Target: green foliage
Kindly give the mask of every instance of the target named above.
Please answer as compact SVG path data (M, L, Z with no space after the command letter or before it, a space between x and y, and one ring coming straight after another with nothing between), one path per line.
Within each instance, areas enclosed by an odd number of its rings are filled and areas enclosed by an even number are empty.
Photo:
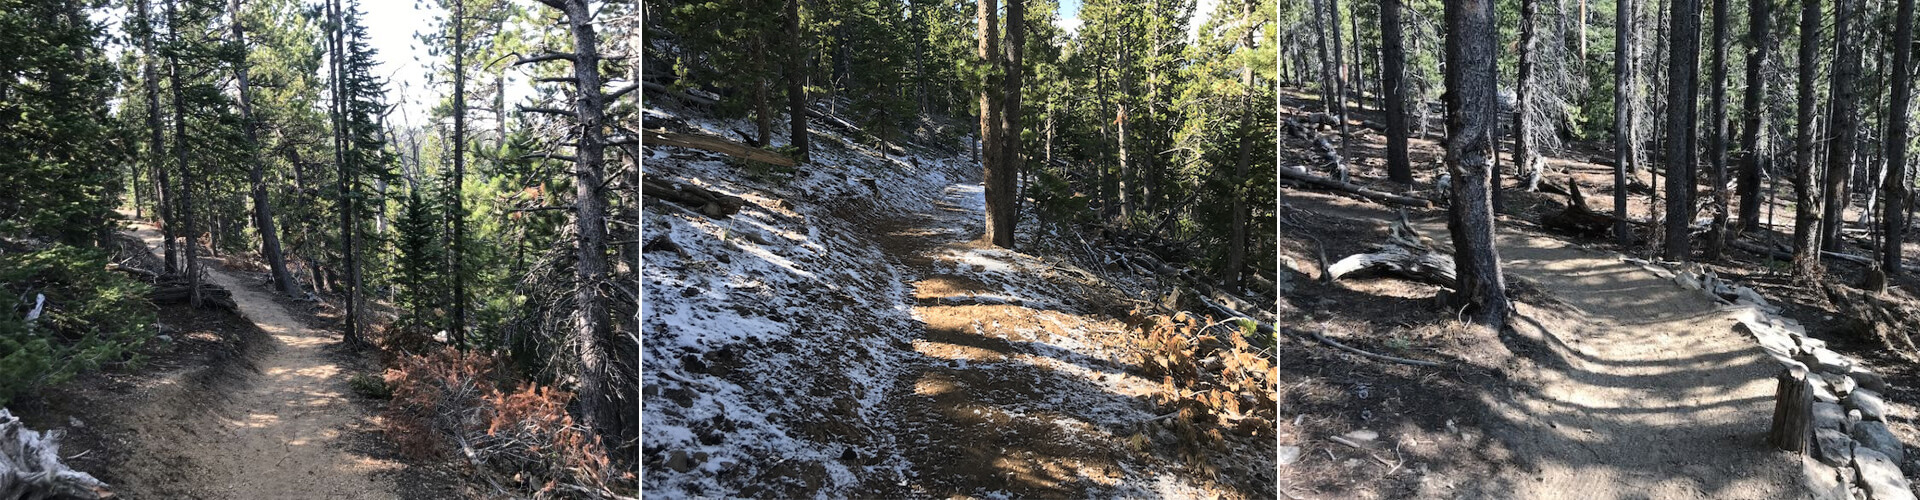
M107 257L103 252L57 244L46 250L8 255L0 260L0 290L4 297L25 299L10 303L0 314L0 407L13 397L27 394L40 387L65 381L73 375L107 366L136 366L144 359L138 352L151 336L155 310L144 300L149 286L105 268ZM25 318L39 296L46 297L41 316L30 321Z
M124 157L125 143L114 138L107 102L115 75L98 42L106 37L102 27L89 22L82 2L5 0L0 2L0 42L0 152L0 213L0 235L38 235L75 245L92 244L111 227L120 190L117 180L121 165L113 160Z
M392 399L392 390L383 377L365 373L352 375L348 381L350 389L361 396L373 399Z

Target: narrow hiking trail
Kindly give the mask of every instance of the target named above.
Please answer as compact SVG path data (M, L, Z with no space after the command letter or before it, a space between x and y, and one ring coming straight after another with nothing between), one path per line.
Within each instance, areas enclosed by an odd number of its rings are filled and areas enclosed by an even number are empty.
M184 473L167 479L171 485L132 485L135 490L169 491L200 498L250 499L269 498L338 498L367 499L398 498L388 474L403 467L397 462L372 457L353 449L348 440L369 425L365 411L348 398L350 392L342 369L327 348L338 342L331 333L308 328L265 292L216 265L202 265L208 281L230 291L240 313L267 334L263 343L250 358L248 377L212 394L175 394L173 398L159 397L124 416L134 428L147 428L136 450L183 462L166 464ZM135 223L132 234L157 253L163 239L153 226ZM170 421L184 416L194 418L189 422Z
M935 497L1096 498L1100 497L1239 498L1245 494L1130 449L1126 439L1156 414L1151 399L1157 384L1133 373L1129 327L1116 316L1126 312L1113 295L1085 271L1029 254L1000 249L982 242L984 201L979 183L947 185L931 212L885 217L871 226L881 247L895 260L916 323L910 356L882 405L893 409L892 439L912 465L902 493ZM1228 467L1223 473L1246 479L1251 472Z
M1532 365L1520 370L1506 394L1481 393L1491 426L1513 452L1510 467L1502 467L1492 480L1469 485L1462 495L1471 498L1798 498L1809 490L1798 459L1765 445L1777 367L1753 339L1733 329L1736 313L1723 309L1699 291L1687 289L1611 252L1586 249L1561 239L1518 229L1502 221L1495 240L1510 283L1517 277L1553 298L1544 304L1520 303L1503 341ZM1289 202L1317 212L1386 223L1393 214L1385 209L1315 193L1288 193ZM1446 246L1449 238L1444 217L1414 220L1418 231Z

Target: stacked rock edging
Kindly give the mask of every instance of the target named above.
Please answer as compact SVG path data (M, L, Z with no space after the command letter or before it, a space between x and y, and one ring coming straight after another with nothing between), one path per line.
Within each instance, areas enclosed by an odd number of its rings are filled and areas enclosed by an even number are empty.
M1811 454L1818 461L1805 461L1810 476L1831 478L1835 485L1827 494L1828 499L1916 500L1899 464L1904 463L1904 445L1886 426L1890 409L1879 395L1888 389L1884 378L1861 366L1856 360L1827 348L1825 342L1808 336L1803 325L1779 315L1781 309L1750 288L1731 283L1693 265L1676 272L1638 259L1627 259L1685 288L1701 291L1736 314L1736 328L1752 336L1762 349L1788 372L1805 373L1813 392Z

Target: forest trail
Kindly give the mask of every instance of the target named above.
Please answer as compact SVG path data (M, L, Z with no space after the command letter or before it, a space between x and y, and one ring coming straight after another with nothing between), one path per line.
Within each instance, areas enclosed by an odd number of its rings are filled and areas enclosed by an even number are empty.
M328 332L309 329L259 288L215 265L202 265L209 281L231 292L241 314L267 334L265 345L252 357L250 379L232 384L232 390L213 396L213 402L198 402L206 413L187 413L199 419L175 430L178 409L168 407L186 402L159 400L143 405L124 417L138 426L160 426L165 436L143 433L143 438L165 442L142 443L143 448L165 449L169 455L187 460L190 477L174 479L189 486L193 496L205 498L341 498L364 499L399 498L386 473L402 467L396 462L374 458L350 449L349 439L357 427L364 426L367 414L349 398L347 379L327 348L338 341ZM163 238L153 226L135 223L132 234L157 253Z
M1481 482L1469 498L1800 498L1808 488L1796 458L1766 446L1777 367L1752 338L1733 330L1735 314L1723 309L1699 291L1687 289L1613 253L1586 249L1564 240L1521 230L1502 220L1496 243L1511 289L1515 276L1553 297L1552 304L1519 304L1511 322L1515 332L1501 337L1516 353L1531 352L1536 365L1520 374L1505 396L1482 393L1493 421L1521 467L1502 467L1495 480ZM1393 213L1381 208L1315 193L1288 194L1289 202L1322 213L1387 223ZM1445 217L1413 220L1418 231L1445 246L1449 239Z
M876 241L895 259L916 327L908 360L882 404L893 412L892 440L912 465L904 483L881 487L905 496L955 497L1074 498L1111 496L1179 498L1237 498L1231 490L1139 456L1125 444L1133 426L1155 416L1149 399L1156 385L1130 372L1128 329L1087 278L1034 255L995 248L979 240L983 227L983 194L979 183L958 183L946 187L932 213L896 214L868 221Z

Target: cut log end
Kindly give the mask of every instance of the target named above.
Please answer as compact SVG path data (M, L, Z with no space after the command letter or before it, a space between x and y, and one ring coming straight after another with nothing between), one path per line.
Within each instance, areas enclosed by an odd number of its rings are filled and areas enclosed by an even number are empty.
M1813 392L1806 368L1799 366L1794 366L1785 369L1775 377L1778 382L1773 420L1767 438L1769 444L1779 449L1802 455L1808 454L1812 431Z

